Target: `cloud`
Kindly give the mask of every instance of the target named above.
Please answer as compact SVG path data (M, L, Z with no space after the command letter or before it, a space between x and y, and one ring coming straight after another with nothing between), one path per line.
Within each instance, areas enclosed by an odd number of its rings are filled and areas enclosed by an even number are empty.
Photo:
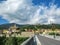
M33 5L32 0L8 0L3 3L0 3L0 16L2 16L2 18L7 20L11 23L25 24L35 24L39 23L44 24L57 23L59 23L60 21L59 20L60 18L57 17L60 17L60 8L57 7L57 5L53 4L50 5L50 7L42 5L36 6Z

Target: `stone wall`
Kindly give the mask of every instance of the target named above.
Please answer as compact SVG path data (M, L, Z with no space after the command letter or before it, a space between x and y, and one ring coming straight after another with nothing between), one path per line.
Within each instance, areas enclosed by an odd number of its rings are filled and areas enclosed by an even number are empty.
M34 35L34 32L22 32L20 36L23 37L30 37Z

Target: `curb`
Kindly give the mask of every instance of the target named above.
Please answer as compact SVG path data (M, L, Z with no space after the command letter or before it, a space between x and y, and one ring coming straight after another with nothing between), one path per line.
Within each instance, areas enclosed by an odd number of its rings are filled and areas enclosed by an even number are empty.
M26 45L28 41L30 41L32 37L29 38L20 45Z
M37 45L41 45L41 43L38 38L37 35L35 37Z

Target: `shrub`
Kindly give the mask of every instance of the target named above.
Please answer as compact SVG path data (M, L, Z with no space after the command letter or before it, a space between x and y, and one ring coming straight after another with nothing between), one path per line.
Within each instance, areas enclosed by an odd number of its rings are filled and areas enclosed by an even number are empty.
M27 37L0 37L0 45L19 45L24 41L29 38Z
M60 36L60 34L58 33L51 32L50 34L49 32L49 35L53 35Z
M5 43L6 37L0 37L0 45L4 45Z
M54 34L56 33L53 32L49 33L49 35L56 35Z

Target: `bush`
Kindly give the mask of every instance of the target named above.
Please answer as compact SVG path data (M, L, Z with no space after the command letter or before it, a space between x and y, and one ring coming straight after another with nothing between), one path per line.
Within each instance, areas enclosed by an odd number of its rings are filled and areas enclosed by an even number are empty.
M5 43L6 37L0 37L0 45L4 45Z
M55 34L58 36L60 36L60 34L58 33Z
M7 38L6 39L5 45L15 45L16 41L16 39L11 37Z
M60 36L60 34L58 33L51 32L50 34L49 32L49 35L53 35Z
M20 44L27 39L28 39L28 37L26 38L22 37L18 37L17 40L17 44L19 45Z
M54 35L56 34L52 32L50 33L48 34L50 35Z
M0 37L0 45L19 45L24 41L29 38L27 37Z

